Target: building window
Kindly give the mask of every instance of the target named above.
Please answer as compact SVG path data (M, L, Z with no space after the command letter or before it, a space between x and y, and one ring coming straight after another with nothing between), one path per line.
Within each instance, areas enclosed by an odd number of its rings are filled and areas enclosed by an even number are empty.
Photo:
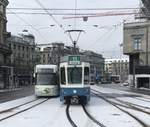
M141 50L141 45L142 39L140 38L134 38L134 50Z
M18 46L18 50L20 50L20 46Z
M14 49L16 49L16 45L14 43Z
M9 48L11 48L11 44L9 44Z
M43 58L45 58L45 54L43 54Z
M0 5L0 13L3 13L4 8L3 5Z

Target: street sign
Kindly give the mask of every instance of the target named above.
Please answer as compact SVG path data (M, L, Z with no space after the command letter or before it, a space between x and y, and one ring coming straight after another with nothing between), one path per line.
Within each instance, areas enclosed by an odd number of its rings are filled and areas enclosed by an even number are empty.
M80 65L81 64L80 60L80 56L69 56L68 61L69 64L72 65Z

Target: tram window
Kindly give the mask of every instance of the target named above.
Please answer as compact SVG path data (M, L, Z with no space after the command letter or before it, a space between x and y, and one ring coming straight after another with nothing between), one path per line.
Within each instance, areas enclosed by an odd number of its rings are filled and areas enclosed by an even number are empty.
M68 70L68 83L71 84L81 84L82 82L82 68L80 67L68 67L67 72Z
M57 77L55 73L37 73L36 76L36 81L37 79L36 84L39 85L57 85Z
M65 72L65 68L63 68L65 67L61 68L61 84L66 84L66 79Z
M84 84L89 84L89 67L85 67L84 70Z

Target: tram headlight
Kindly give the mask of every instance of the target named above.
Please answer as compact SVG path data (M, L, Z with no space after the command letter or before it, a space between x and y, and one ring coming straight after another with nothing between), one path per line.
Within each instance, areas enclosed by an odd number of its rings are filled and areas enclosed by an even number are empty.
M78 92L75 90L73 90L73 93L76 94Z

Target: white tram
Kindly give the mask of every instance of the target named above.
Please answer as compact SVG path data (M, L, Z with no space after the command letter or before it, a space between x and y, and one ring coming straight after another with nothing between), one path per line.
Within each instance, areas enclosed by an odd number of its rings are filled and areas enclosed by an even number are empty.
M38 96L58 96L59 92L59 87L58 76L57 72L58 74L58 70L57 65L36 65L35 70L35 95Z
M81 103L86 104L90 99L90 79L89 75L90 65L89 63L85 61L85 57L83 56L76 55L72 55L70 56L66 56L61 59L60 68L60 101L66 101L66 103L70 102L74 103Z

